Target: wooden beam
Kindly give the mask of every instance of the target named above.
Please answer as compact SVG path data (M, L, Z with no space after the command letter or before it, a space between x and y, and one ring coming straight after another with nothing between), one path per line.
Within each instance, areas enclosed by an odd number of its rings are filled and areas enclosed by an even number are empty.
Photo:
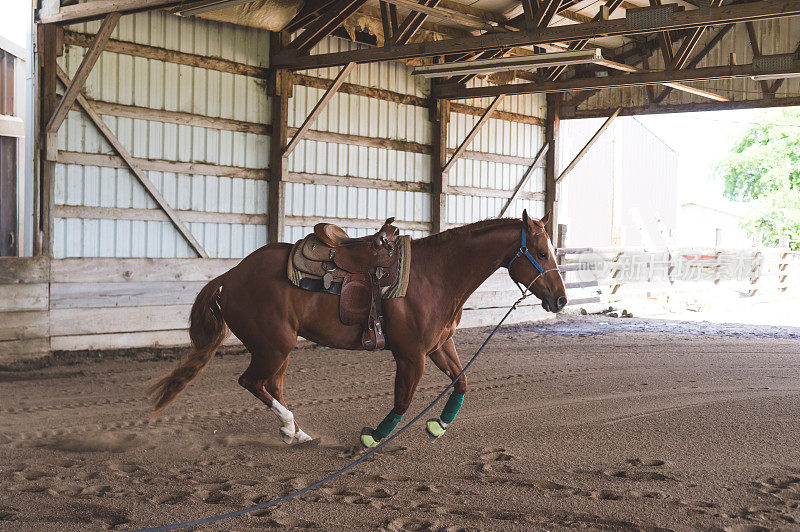
M154 159L133 158L134 163L143 171L153 171L179 173L193 175L215 176L259 180L267 180L268 174L266 169L245 168L204 163L182 162ZM127 164L122 158L115 155L68 151L59 150L55 162L67 164L113 168L126 168Z
M56 140L46 134L47 122L57 107L57 64L59 28L54 26L37 26L37 46L39 73L38 83L40 103L37 142L40 166L34 189L34 254L53 257L54 221L53 213L55 192L55 164L48 156L48 146L52 149Z
M594 78L574 78L569 80L546 83L524 83L490 87L456 88L443 86L434 91L434 97L452 99L491 97L502 94L507 95L570 91L574 90L601 89L616 87L683 82L702 81L717 79L730 79L754 76L760 74L792 74L800 72L800 61L794 60L791 67L786 69L762 70L756 71L752 64L738 65L726 65L674 71L666 71L640 72L623 75Z
M658 34L658 40L664 61L664 65L670 66L673 64L674 58L673 42L669 31L660 31ZM649 0L650 7L661 7L662 3L661 0Z
M431 219L432 225L431 230L434 234L447 230L447 205L448 177L445 169L447 158L447 135L450 116L450 102L446 100L435 100L430 112L433 125L433 151L431 159Z
M380 8L382 27L383 28L384 46L389 45L392 39L393 31L390 20L389 5L384 0L380 0L379 4Z
M105 123L101 117L80 92L75 99L90 119L109 143L123 160L134 175L153 199L161 208L169 218L177 229L201 258L208 258L207 253L184 224L178 215L168 203L143 170L137 166L132 156L124 146ZM70 80L64 71L58 67L58 78L67 88L70 84Z
M402 45L408 43L426 19L428 14L424 12L411 11L406 18L398 30L393 36L391 43L393 45ZM415 6L422 6L432 8L438 4L439 0L424 0L419 4L412 2Z
M319 115L325 108L341 86L356 64L350 63L345 65L335 79L298 130L292 137L292 139L282 151L282 156L287 157L294 149L304 137Z
M286 181L288 170L288 157L282 152L287 143L288 129L289 100L292 93L292 77L290 72L282 69L273 69L271 82L274 89L274 93L271 98L271 110L272 131L270 137L270 173L268 185L268 243L283 242L285 225ZM289 38L288 32L272 32L270 49L273 54L288 44Z
M464 140L458 147L452 156L442 169L442 173L447 173L452 167L458 158L462 156L466 149L478 133L491 117L495 110L503 100L503 96L501 95L495 98L477 122Z
M76 205L55 205L55 217L60 218L105 219L130 220L165 221L171 221L168 215L160 209L124 208ZM175 213L184 221L188 223L214 223L252 225L265 225L267 216L264 214L255 214L199 211L185 210L176 210Z
M722 39L734 26L733 24L729 24L722 27L717 33L703 48L695 57L683 63L680 69L687 68L694 68ZM659 104L668 96L673 89L671 87L667 87L655 98L654 103ZM678 57L682 57L682 53L679 49Z
M320 222L327 222L336 224L346 228L364 228L376 230L380 228L384 222L384 219L337 218L313 216L304 216L286 215L286 225L291 226L296 226L311 227ZM403 230L413 230L430 231L431 227L431 222L395 220L394 225Z
M800 106L800 97L789 97L785 98L740 100L724 102L713 102L635 106L624 108L620 115L627 116L650 114L661 114L695 112L722 110L734 110L743 109ZM569 115L570 119L598 118L607 117L609 113L613 112L613 109L602 108L600 109L579 110Z
M625 19L619 19L549 27L529 32L487 33L478 36L450 39L440 41L412 43L400 46L372 48L307 56L303 56L291 50L278 52L272 65L295 70L343 65L352 62L364 62L385 61L498 49L508 47L569 41L610 36L643 34L663 30L674 30L755 20L788 17L800 14L800 0L763 0L756 2L711 8L706 12L695 10L674 13L673 20L652 28L628 29Z
M522 0L522 5L525 21L525 25L527 29L531 30L537 27L537 25L535 22L535 16L536 10L537 0Z
M66 88L64 95L49 120L46 127L48 153L51 157L57 148L56 134L68 112L83 89L85 82L104 49L121 16L118 12L107 15L84 56L71 82Z
M300 11L283 29L291 34L300 30L308 24L320 16L320 14L337 0L309 0L304 3L302 8Z
M622 0L607 0L604 6L605 10L598 12L591 21L597 22L600 21L607 21L611 14L624 3ZM546 78L551 81L555 80L566 70L566 66L561 66L547 70ZM571 42L568 46L568 50L573 50L575 51L584 49L589 43L589 39L582 39L582 40Z
M43 24L65 24L102 18L110 14L121 14L166 7L183 3L176 0L115 0L100 2L86 2L72 5L62 6L58 12L39 11L39 22Z
M550 218L545 228L550 235L553 243L557 241L557 233L558 205L560 193L559 187L556 181L557 174L560 163L559 145L560 139L560 124L561 118L560 114L563 97L560 93L546 95L546 108L545 143L548 147L545 163L545 214L550 212Z
M761 53L754 26L752 22L746 22L745 24L750 42L750 44L754 59L762 56ZM759 83L763 97L771 97L770 88L770 84L765 80L759 80Z
M530 176L537 167L541 166L548 151L549 144L545 143L538 152L533 163L528 167L515 187L511 196L501 210L498 216L503 218L513 202L518 196L523 187L528 180Z
M412 11L411 15L423 15L420 20L420 24L429 16L446 21L475 29L481 29L485 30L498 25L498 24L489 20L467 13L443 7L437 7L439 2L428 1L419 3L413 0L381 0L389 4L406 8Z
M303 53L307 52L341 25L347 18L358 10L367 0L340 0L331 6L288 45L283 48L290 48L297 52Z
M618 107L606 120L580 151L576 155L566 168L561 173L555 181L557 185L561 183L566 176L570 173L598 139L620 113L622 109Z
M211 57L158 47L125 41L109 39L105 47L105 51L128 55L205 69L265 79L267 79L267 68L250 65L216 57ZM64 44L85 47L90 47L93 35L68 30L64 30Z

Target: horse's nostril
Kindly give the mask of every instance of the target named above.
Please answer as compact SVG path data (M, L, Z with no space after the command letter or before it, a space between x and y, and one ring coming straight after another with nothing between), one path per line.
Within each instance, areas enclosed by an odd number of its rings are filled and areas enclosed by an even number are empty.
M567 302L567 298L563 296L562 296L557 299L557 300L556 304L557 310L560 310L566 306Z

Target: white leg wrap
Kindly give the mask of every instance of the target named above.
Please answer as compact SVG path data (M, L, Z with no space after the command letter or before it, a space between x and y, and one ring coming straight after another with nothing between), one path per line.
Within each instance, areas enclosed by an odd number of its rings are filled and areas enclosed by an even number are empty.
M312 439L309 435L308 435L301 429L298 428L298 430L295 434L295 439L298 443L302 443L313 440Z
M291 437L295 434L294 418L292 412L287 409L276 400L274 400L271 408L282 423L281 432Z

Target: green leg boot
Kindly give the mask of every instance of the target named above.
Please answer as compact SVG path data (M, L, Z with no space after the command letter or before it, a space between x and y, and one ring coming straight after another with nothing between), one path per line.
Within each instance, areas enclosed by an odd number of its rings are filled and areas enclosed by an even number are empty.
M366 427L362 430L360 439L362 446L366 449L374 448L379 445L380 441L391 433L402 419L402 415L397 414L392 410L375 429L373 429Z

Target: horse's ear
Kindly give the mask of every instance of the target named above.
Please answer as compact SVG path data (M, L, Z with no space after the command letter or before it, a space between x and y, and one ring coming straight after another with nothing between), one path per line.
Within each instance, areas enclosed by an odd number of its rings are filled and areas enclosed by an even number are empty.
M523 223L525 226L529 225L529 219L528 214L526 209L524 209L522 215L522 219Z
M548 211L547 212L544 216L540 221L540 222L543 226L545 225L549 222L551 213L552 212Z

